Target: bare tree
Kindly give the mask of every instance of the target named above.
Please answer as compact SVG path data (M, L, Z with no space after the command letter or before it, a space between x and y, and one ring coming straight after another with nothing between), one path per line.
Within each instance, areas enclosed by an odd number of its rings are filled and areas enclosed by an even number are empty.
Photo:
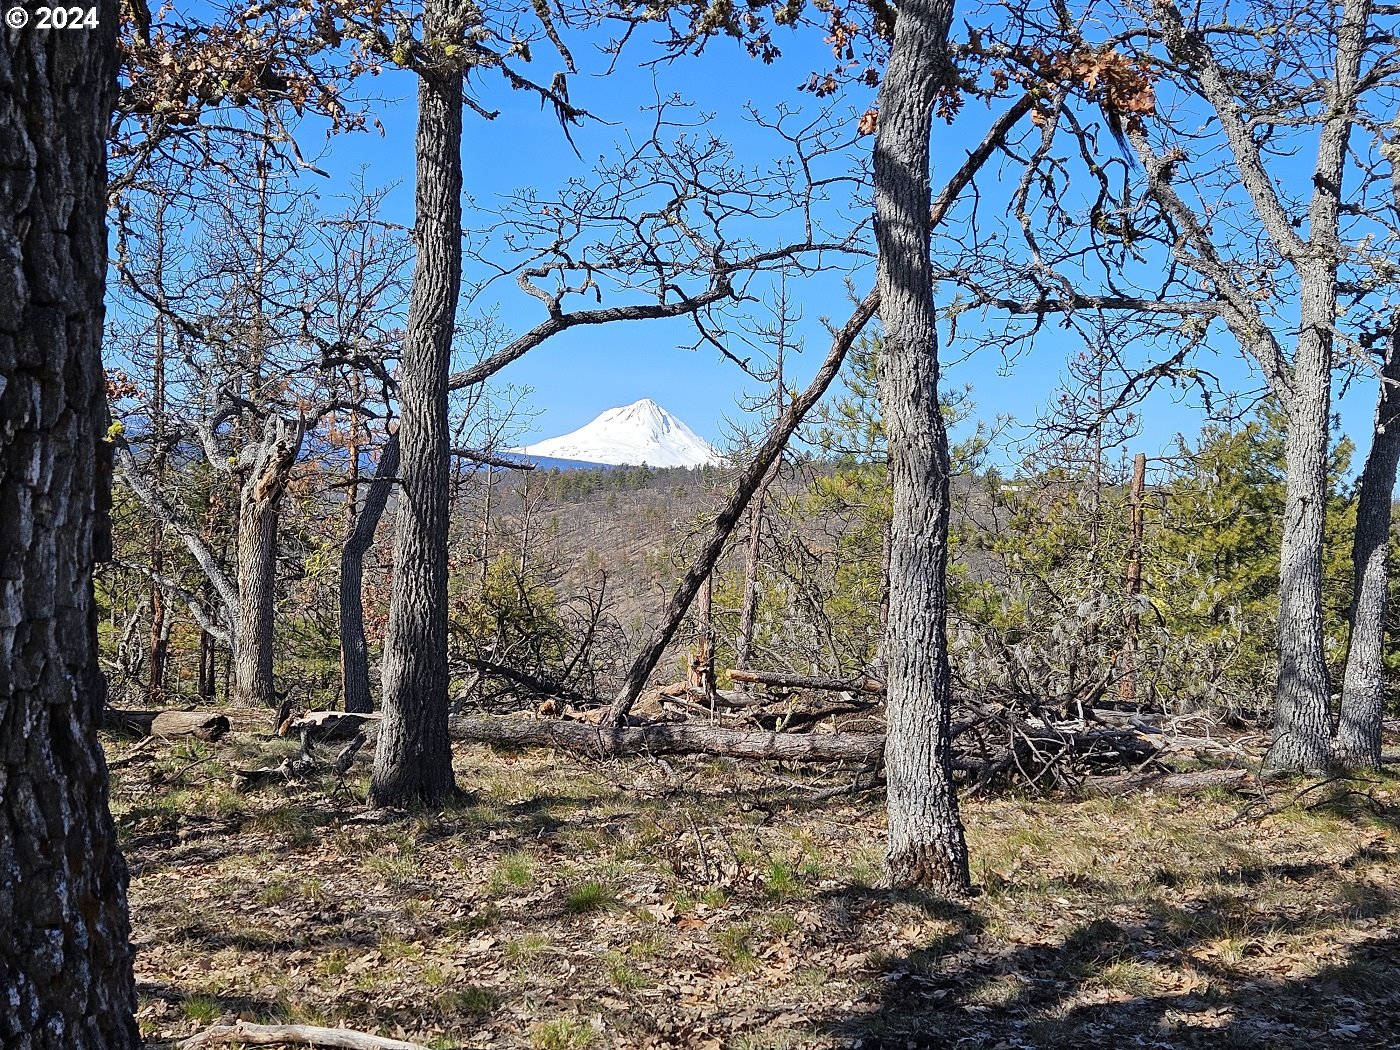
M123 294L114 340L128 358L143 363L161 355L159 420L152 403L137 405L117 446L119 478L168 533L178 537L208 581L214 603L203 601L155 565L136 566L189 608L203 628L231 649L235 697L246 706L276 706L274 629L279 523L283 496L309 436L334 414L364 400L364 382L350 382L350 373L387 378L383 361L397 318L393 305L403 253L401 237L360 237L362 251L338 257L329 246L354 241L354 230L378 229L374 216L381 194L362 194L341 217L318 217L296 193L289 204L275 204L272 195L289 187L260 161L246 197L215 175L200 184L146 183L139 191L152 205L147 219L133 190L128 193L117 267ZM179 487L189 476L188 449L199 448L208 474L235 494L234 565L227 565L215 536L189 513ZM167 242L170 223L183 224L182 259ZM147 469L181 456L168 473ZM140 250L148 240L162 250Z
M1184 12L1170 0L1155 0L1144 9L1123 8L1104 26L1072 17L1060 4L1006 6L1010 41L1032 36L1048 42L1030 66L1040 76L1059 71L1037 100L1037 138L1024 143L1025 163L1005 223L990 223L947 261L946 272L985 302L1032 320L1011 338L1033 336L1050 314L1120 310L1141 330L1119 345L1165 348L1158 357L1131 368L1110 404L1121 407L1161 383L1195 384L1210 408L1210 378L1198 353L1222 327L1254 365L1288 418L1287 479L1279 577L1278 664L1269 770L1282 773L1326 768L1331 734L1329 670L1325 653L1322 560L1333 370L1362 360L1356 316L1371 317L1363 305L1394 293L1389 258L1397 234L1390 217L1391 92L1400 69L1396 36L1369 0L1319 7L1298 3L1243 8L1214 4ZM1100 106L1127 157L1104 161L1095 148L1101 125L1082 103ZM979 54L1005 53L1013 48L982 39ZM1081 196L1063 192L1067 181L1086 179Z

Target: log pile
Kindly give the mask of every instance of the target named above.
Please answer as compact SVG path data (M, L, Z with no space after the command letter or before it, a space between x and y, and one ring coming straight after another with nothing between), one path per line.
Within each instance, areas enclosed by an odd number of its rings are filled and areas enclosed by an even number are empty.
M576 709L562 696L540 706L535 716L455 716L448 725L453 739L504 747L553 747L596 758L642 755L704 754L746 760L833 763L858 767L872 784L881 766L884 746L883 683L864 673L842 678L759 671L735 671L733 681L754 691L696 688L684 682L650 690L633 709L626 726L608 726L607 708ZM1141 712L1087 709L1072 719L1029 703L976 705L963 702L954 713L954 766L963 790L972 793L1010 788L1097 794L1140 789L1185 793L1244 782L1258 757L1245 740L1221 735L1213 724ZM327 771L343 778L358 754L374 743L380 715L314 710L284 719L279 735L300 738L300 752L266 768L234 770L239 791L297 780ZM228 717L213 711L108 711L104 727L117 732L147 738L216 740L229 730ZM316 748L333 742L339 749L323 758Z
M757 709L774 702L774 697L717 694L707 699L682 685L652 691L635 709L628 727L606 727L603 710L578 712L560 704L542 712L546 718L458 717L449 726L454 739L500 746L549 746L599 758L641 754L705 754L742 759L846 763L869 769L881 764L884 742L882 710L870 699L880 684L865 678L864 697L836 707L812 701L793 711L788 690L798 690L797 677L748 673L745 680L778 686L789 709L781 715ZM954 726L955 768L964 789L971 793L1008 788L1086 793L1141 788L1184 794L1242 782L1254 756L1231 740L1183 734L1153 723L1162 719L1134 714L1057 719L1041 713L1004 707L981 708L963 707ZM1236 767L1199 773L1177 773L1168 760L1184 755L1192 760ZM822 678L812 689L835 692L838 682ZM839 691L852 690L853 681L839 682ZM783 729L770 728L776 718Z

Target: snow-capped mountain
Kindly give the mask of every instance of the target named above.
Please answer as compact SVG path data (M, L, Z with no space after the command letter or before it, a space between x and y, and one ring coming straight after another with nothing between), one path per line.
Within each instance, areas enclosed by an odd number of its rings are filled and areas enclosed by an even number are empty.
M643 399L627 406L609 409L578 430L512 451L527 455L610 465L647 465L655 467L695 467L719 462L721 458L708 443L677 418L650 399Z

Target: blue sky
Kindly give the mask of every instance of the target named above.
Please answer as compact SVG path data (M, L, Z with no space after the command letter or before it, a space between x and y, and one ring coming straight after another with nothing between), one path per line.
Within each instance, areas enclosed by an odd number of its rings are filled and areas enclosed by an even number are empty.
M571 99L608 123L590 121L572 130L582 161L568 144L554 116L526 92L512 91L490 73L480 76L476 97L502 114L492 122L467 113L463 156L469 228L504 195L529 186L546 192L572 177L586 178L593 166L658 97L680 92L707 116L707 126L733 145L744 161L762 167L771 155L771 138L741 117L748 103L768 113L780 102L813 110L819 103L796 88L829 57L815 32L779 33L785 56L770 67L748 57L731 40L714 40L701 57L643 68L644 46L634 47L608 76L594 75L606 62L585 43L574 44L581 71L570 82ZM500 374L497 383L531 389L525 402L534 412L527 440L577 429L607 408L651 396L716 444L725 438L724 420L742 416L735 401L756 386L712 348L682 349L694 332L684 321L619 324L570 332L534 350ZM411 225L415 80L395 71L366 82L365 89L384 98L373 107L385 130L332 139L317 163L331 174L329 182L317 179L326 195L336 194L361 167L371 187L398 183L387 218ZM973 324L964 343L944 349L951 363L944 378L956 388L970 383L979 417L1009 416L1028 422L1051 400L1064 369L1064 358L1084 348L1075 336L1050 325L1031 351L1008 363L997 353L971 349L978 330ZM803 316L796 333L807 349L791 364L791 381L804 383L824 354L828 340L819 318L843 320L849 308L839 277L792 282L790 293ZM1132 448L1154 454L1168 450L1177 432L1193 433L1201 424L1196 405L1159 395L1146 407L1146 430ZM496 311L509 330L522 331L542 319L541 305L519 292L511 281L499 281L471 308ZM957 126L937 128L934 146L935 177L961 157L986 124L985 107L972 102ZM1374 384L1359 382L1342 406L1345 428L1363 438L1369 431ZM1212 364L1231 384L1251 388L1258 383L1222 337L1222 355ZM531 71L546 82L560 62L546 47L538 48ZM869 104L874 92L854 92L846 102L854 115ZM871 285L873 266L855 275L861 293Z

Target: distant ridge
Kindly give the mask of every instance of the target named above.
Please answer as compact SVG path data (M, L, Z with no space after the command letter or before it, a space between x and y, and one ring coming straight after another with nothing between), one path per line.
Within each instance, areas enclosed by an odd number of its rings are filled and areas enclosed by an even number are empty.
M590 423L573 432L509 451L551 466L556 464L542 461L567 461L571 467L608 466L696 467L719 463L722 459L715 450L684 423L651 399L642 399L629 405L606 410Z

